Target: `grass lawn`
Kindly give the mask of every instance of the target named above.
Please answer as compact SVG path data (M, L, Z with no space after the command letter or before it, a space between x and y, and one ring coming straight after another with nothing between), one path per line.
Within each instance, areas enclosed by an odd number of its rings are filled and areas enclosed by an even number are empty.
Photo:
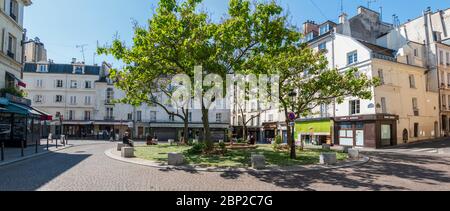
M136 147L135 155L139 158L160 162L167 162L167 153L174 152L184 153L186 159L189 164L211 167L250 167L251 153L259 153L264 154L268 165L284 166L303 165L311 165L319 163L319 157L323 150L315 149L306 149L303 151L297 151L297 159L293 160L289 158L289 153L285 151L278 152L273 150L271 145L258 145L258 149L246 150L229 150L224 156L214 155L188 155L187 150L191 148L188 146L171 146L163 144L163 145L154 146ZM345 160L348 154L337 152L337 156L338 160Z

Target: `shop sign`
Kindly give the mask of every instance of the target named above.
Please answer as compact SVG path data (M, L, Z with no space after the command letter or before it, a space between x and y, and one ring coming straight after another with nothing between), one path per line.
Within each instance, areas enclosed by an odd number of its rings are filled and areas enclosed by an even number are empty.
M31 106L31 100L15 96L12 95L7 93L8 94L5 94L6 99L7 99L11 102L25 105L30 106Z

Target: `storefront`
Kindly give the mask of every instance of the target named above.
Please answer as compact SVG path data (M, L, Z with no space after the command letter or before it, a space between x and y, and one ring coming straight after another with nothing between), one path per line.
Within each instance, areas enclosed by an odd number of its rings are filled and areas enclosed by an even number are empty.
M397 122L399 117L395 115L388 115L378 114L376 115L367 115L343 117L339 117L335 119L335 125L334 129L335 133L335 145L360 147L375 148L380 148L397 145Z
M303 141L307 145L314 145L331 144L332 142L333 121L329 118L322 118L318 119L304 119L296 121L295 134L296 141Z
M273 123L263 123L263 142L270 144L273 140L274 142L277 135L277 131L278 125L276 122L271 122Z
M63 122L64 128L64 134L70 138L72 138L91 139L95 137L94 132L94 122L90 121L65 121Z
M34 145L39 142L41 135L41 122L42 114L37 111L30 106L31 102L26 99L20 98L7 94L5 98L1 98L0 102L1 106L0 115L0 141L5 143L5 147L21 147L23 142L24 147Z
M132 135L133 122L127 121L95 121L93 123L94 137L97 139L105 139L103 140L109 139L112 130L114 133L119 135L119 138L122 138L126 131L127 132Z

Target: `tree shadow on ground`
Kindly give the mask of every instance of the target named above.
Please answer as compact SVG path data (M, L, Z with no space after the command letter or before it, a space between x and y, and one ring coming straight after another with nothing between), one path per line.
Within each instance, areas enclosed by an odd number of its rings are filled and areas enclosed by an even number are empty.
M261 181L285 188L303 190L314 190L314 185L329 185L351 189L374 190L374 191L385 190L408 190L408 188L397 185L391 185L380 183L380 179L386 176L391 176L396 178L409 180L413 183L428 184L450 185L450 159L429 156L411 155L384 153L369 153L373 160L364 165L356 167L333 170L326 170L290 173L272 173L250 172L248 174ZM427 166L427 164L439 165L432 168ZM223 173L222 177L229 178L229 175ZM232 174L234 180L240 176Z
M68 154L53 152L48 153L50 154L44 155L43 159L47 159L46 162L39 162L34 159L26 160L18 163L0 167L0 191L31 191L36 190L64 173L91 156L88 154ZM45 172L41 170L45 168Z

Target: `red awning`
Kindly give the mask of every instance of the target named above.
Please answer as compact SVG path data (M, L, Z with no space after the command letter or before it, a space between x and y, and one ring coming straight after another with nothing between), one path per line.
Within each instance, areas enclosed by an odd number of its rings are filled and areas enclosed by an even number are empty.
M21 81L19 81L18 84L20 87L26 88L27 87L26 83L25 83Z

